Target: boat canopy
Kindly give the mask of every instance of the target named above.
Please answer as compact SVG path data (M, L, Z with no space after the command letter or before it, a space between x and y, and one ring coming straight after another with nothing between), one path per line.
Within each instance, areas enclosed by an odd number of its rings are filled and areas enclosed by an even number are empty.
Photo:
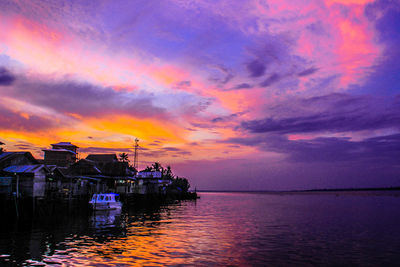
M101 203L102 202L116 202L116 200L119 196L119 194L113 193L108 193L104 194L94 194L91 202Z

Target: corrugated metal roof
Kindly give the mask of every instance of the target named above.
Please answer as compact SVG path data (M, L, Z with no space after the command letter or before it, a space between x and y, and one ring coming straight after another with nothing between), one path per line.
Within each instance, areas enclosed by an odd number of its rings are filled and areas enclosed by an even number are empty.
M111 162L116 161L118 160L116 155L114 154L89 154L86 158L86 159L94 161L103 162Z
M27 152L4 152L0 154L0 159L2 159L12 155L16 155L20 154L22 155L26 153Z
M13 165L8 167L4 169L4 171L12 173L33 173L40 170L40 169L44 167L44 165L40 165L41 164L37 165Z
M64 149L43 149L43 151L47 151L62 152L68 152L73 154L77 154L76 153L70 150Z
M79 148L77 146L72 144L69 142L60 142L55 144L51 144L52 146L56 145L63 146L69 146Z
M10 155L11 152L4 152L0 154L0 160Z

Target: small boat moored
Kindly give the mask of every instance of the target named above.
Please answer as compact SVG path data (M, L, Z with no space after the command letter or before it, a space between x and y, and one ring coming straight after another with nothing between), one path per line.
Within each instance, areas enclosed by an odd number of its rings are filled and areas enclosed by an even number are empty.
M122 204L119 200L119 194L113 193L106 193L102 194L93 194L92 198L89 202L89 203L92 207L95 210L112 210L121 209L122 205Z

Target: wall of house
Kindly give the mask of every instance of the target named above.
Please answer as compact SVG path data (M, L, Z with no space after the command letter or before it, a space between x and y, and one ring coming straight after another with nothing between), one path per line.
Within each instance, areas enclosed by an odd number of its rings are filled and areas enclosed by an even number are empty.
M19 197L32 197L33 195L33 175L31 174L19 174L21 175L17 175L13 182L15 183L14 187L16 187L12 190L16 190L13 192L17 192L17 188L18 186Z
M42 169L39 171L35 172L33 179L33 197L43 197L45 196L46 180L46 174L44 170Z
M55 165L63 167L66 167L74 163L75 161L75 155L72 154L68 152L62 151L45 151L44 160L45 164L48 165Z

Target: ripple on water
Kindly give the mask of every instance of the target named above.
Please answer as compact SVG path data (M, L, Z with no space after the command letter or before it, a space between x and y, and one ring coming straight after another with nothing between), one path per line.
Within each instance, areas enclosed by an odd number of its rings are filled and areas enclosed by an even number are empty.
M31 265L40 264L74 266L102 266L185 265L277 265L378 265L400 262L400 231L399 198L389 197L347 196L339 198L333 195L301 195L241 194L213 194L202 194L202 198L196 202L184 202L180 204L157 208L126 211L120 214L80 215L48 224L31 224L27 227L1 233L0 254L0 264L15 262L15 265Z

